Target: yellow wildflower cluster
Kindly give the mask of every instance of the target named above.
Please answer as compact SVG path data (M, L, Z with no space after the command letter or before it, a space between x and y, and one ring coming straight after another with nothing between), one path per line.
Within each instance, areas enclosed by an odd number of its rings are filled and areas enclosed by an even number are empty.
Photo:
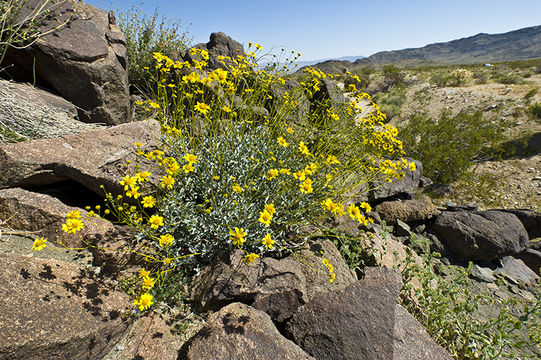
M84 228L84 224L83 223L80 219L81 215L80 216L80 211L73 211L66 214L66 221L62 226L62 230L67 233L75 233L83 229Z
M336 276L335 275L333 266L329 261L328 259L324 258L322 261L322 263L327 267L329 274L331 284L335 279Z

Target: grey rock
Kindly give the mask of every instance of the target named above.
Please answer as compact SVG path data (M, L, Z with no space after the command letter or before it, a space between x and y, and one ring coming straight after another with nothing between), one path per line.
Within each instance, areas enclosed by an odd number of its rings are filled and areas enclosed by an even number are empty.
M493 275L493 271L489 268L481 267L476 264L474 264L472 268L471 275L472 278L485 282L490 283L492 283L496 281L496 277Z
M533 210L523 209L503 209L499 211L509 212L517 216L524 226L527 232L530 239L534 239L540 237L541 237L541 213L537 212Z
M209 70L220 68L226 69L230 66L234 64L231 59L238 59L238 55L244 56L245 54L242 44L234 40L223 32L219 32L210 34L210 41L205 44L201 43L194 46L194 48L207 50L209 54L208 67ZM189 61L197 60L201 62L202 58L197 54L192 54L188 50L184 56L184 60ZM230 59L224 59L225 64L218 59L218 56L230 57Z
M495 270L495 274L499 274L505 276L509 280L513 282L518 285L525 285L527 286L535 284L535 283L539 277L536 273L527 266L525 264L522 260L518 260L511 256L506 256L501 260L502 265Z
M181 358L189 360L205 360L209 359L218 360L247 359L262 360L271 360L280 359L289 360L314 359L291 341L283 337L278 331L267 314L241 303L233 303L218 311L209 318L203 328L185 346L184 355L181 351Z
M396 220L396 225L394 230L394 234L399 237L408 237L412 235L411 229L408 224L400 220Z
M388 223L394 223L397 219L407 223L414 222L421 222L429 219L437 214L438 212L437 208L429 201L425 200L404 200L402 201L399 200L395 201L385 201L375 206L375 209L380 216L382 220L384 220Z
M522 224L515 215L498 211L483 211L479 212L457 211L444 211L436 220L430 230L440 239L447 249L460 259L466 260L489 261L503 256L517 254L526 248L528 241L528 236Z
M541 263L541 251L532 249L526 249L526 250L518 254L514 255L514 257L521 260L532 270L538 275L541 275L540 271Z

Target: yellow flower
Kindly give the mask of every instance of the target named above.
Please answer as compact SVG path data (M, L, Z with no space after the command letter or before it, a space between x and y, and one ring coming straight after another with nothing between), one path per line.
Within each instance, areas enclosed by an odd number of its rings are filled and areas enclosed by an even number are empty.
M167 188L170 190L171 190L174 184L174 178L169 175L167 175L161 178L161 187L163 188Z
M42 237L40 238L36 238L32 247L31 250L37 251L41 251L44 247L47 247L47 244L44 244L48 241Z
M136 142L135 141L134 146L139 147L143 146L142 145L142 143L138 142Z
M357 218L361 215L360 210L356 205L352 204L350 204L347 209L350 217L353 219L359 219Z
M416 170L416 164L414 162L410 162L408 166L410 171L413 172L417 171Z
M127 191L126 190L126 195L131 198L132 196L135 200L136 199L141 195L138 191L139 189L139 187L134 187Z
M192 154L188 153L182 158L184 159L189 163L197 163L198 161L198 157Z
M304 143L304 142L301 141L299 144L299 149L302 154L306 156L310 156L311 155L308 149Z
M67 219L66 223L62 225L62 229L67 233L75 233L81 230L85 227L84 226L81 220L77 219Z
M242 187L235 183L232 188L234 192L239 193L241 193L243 191Z
M197 102L197 103L194 108L195 108L195 110L205 115L206 115L210 108L211 107L205 104L206 103Z
M356 87L355 84L349 84L348 86L348 90L352 92L355 91L356 91Z
M143 199L142 204L144 208L150 208L154 207L156 201L154 197L152 196L144 196Z
M269 250L272 250L273 248L274 240L272 240L270 234L267 233L263 238L262 240L262 244Z
M291 127L287 127L286 131L291 134L295 133L294 132L294 131Z
M216 69L214 72L215 75L219 82L225 82L227 79L227 71L225 71L221 69Z
M137 181L141 182L148 181L150 174L148 171L143 171L145 172L137 173L135 176L137 180Z
M67 219L80 219L81 215L80 216L80 211L72 211L67 213L66 216Z
M300 191L306 194L309 194L313 192L312 183L313 182L309 179L305 179L300 185Z
M268 180L276 178L278 176L279 172L277 169L270 169L267 174L267 178L270 179Z
M260 212L260 216L259 221L260 222L266 226L269 226L272 218L272 214L270 214L266 209L262 212Z
M233 245L238 246L242 246L244 242L244 237L245 237L247 233L245 232L243 228L241 228L235 227L234 231L232 230L229 231L230 237L229 239L232 241Z
M131 177L128 175L127 174L119 184L124 186L124 190L126 191L131 187L135 186L137 181L136 177Z
M371 206L367 203L365 202L361 202L359 206L361 207L359 208L363 208L366 212L371 212L372 210Z
M279 136L277 140L280 145L284 147L287 147L289 145L286 141L283 136Z
M139 272L139 278L143 278L148 277L150 276L150 272L148 271L144 268L142 268Z
M161 235L159 241L159 245L168 247L172 245L174 238L171 234L167 234L165 235Z
M284 168L283 167L280 171L281 174L286 174L290 175L291 173L290 169Z
M182 168L185 173L193 172L195 169L192 164L193 163L189 163L184 165L183 166Z
M134 300L134 305L138 306L140 311L142 311L150 307L153 303L153 298L151 294L145 293L139 297L139 299Z
M332 211L335 207L336 206L334 202L329 198L328 198L321 203L323 207L327 210Z
M150 100L149 104L152 108L159 109L160 107L160 105L158 103L151 101Z
M216 176L218 175L214 176L213 178L215 181L219 181L220 180L220 176Z
M245 256L243 261L249 265L256 259L260 256L254 253L251 253L246 255Z
M274 205L275 204L266 204L264 208L268 212L272 215L274 215L276 211Z
M223 106L222 109L224 112L230 113L232 111L229 107L225 106Z
M163 217L155 215L153 215L149 218L148 222L151 226L151 228L156 229L159 227L164 225L163 218Z
M329 155L326 160L325 163L329 165L336 164L340 164L340 162L337 158L337 157L333 155Z
M146 290L147 290L151 289L154 285L155 283L154 278L146 277L144 277L143 280L142 288Z
M260 50L264 49L263 48L261 45L256 43L255 47Z

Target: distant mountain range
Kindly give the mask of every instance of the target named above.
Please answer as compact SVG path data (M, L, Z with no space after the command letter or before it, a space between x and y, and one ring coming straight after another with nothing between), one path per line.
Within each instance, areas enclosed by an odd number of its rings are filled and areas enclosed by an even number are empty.
M541 58L541 25L499 34L489 34L481 33L473 36L447 42L435 43L419 48L411 48L400 50L379 52L368 57L346 57L339 59L332 59L310 64L318 67L327 72L337 72L331 70L337 70L341 72L345 69L351 69L357 66L371 63L376 64L422 65L437 64L464 64L497 62ZM299 67L307 65L299 63Z

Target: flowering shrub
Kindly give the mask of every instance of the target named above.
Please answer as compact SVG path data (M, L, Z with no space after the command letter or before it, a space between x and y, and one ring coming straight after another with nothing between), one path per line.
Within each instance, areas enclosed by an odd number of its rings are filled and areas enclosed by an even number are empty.
M261 47L256 44L256 48L236 58L219 58L224 68L212 70L207 68L209 56L205 50L191 49L193 62L174 61L160 53L155 53L152 80L156 85L153 100L138 104L160 123L162 135L158 150L144 152L136 142L134 149L138 160L127 165L127 174L120 183L126 192L116 197L107 193L108 211L122 223L131 227L136 243L146 250L141 254L151 265L140 273L141 290L134 303L141 311L152 305L151 289L162 282L167 273L186 263L196 269L222 253L238 249L245 253L244 261L249 264L261 256L281 256L302 246L308 239L308 234L302 231L304 225L320 223L325 217L346 215L362 224L372 221L365 215L372 210L367 203L354 204L344 195L354 189L367 189L368 184L378 180L387 181L403 176L403 168L415 166L405 161L390 161L386 156L401 156L403 143L396 139L396 129L384 123L384 118L376 104L372 103L373 111L364 117L359 116L361 110L354 100L340 105L323 100L305 117L291 117L304 93L310 99L323 87L322 82L329 76L316 69L308 69L300 87L281 93L275 90L286 83L284 78L258 68L254 60ZM77 232L82 226L77 217L69 216L63 230L69 233ZM332 282L335 276L332 264L323 261ZM370 97L355 88L356 99ZM153 176L160 178L156 184L148 180Z

